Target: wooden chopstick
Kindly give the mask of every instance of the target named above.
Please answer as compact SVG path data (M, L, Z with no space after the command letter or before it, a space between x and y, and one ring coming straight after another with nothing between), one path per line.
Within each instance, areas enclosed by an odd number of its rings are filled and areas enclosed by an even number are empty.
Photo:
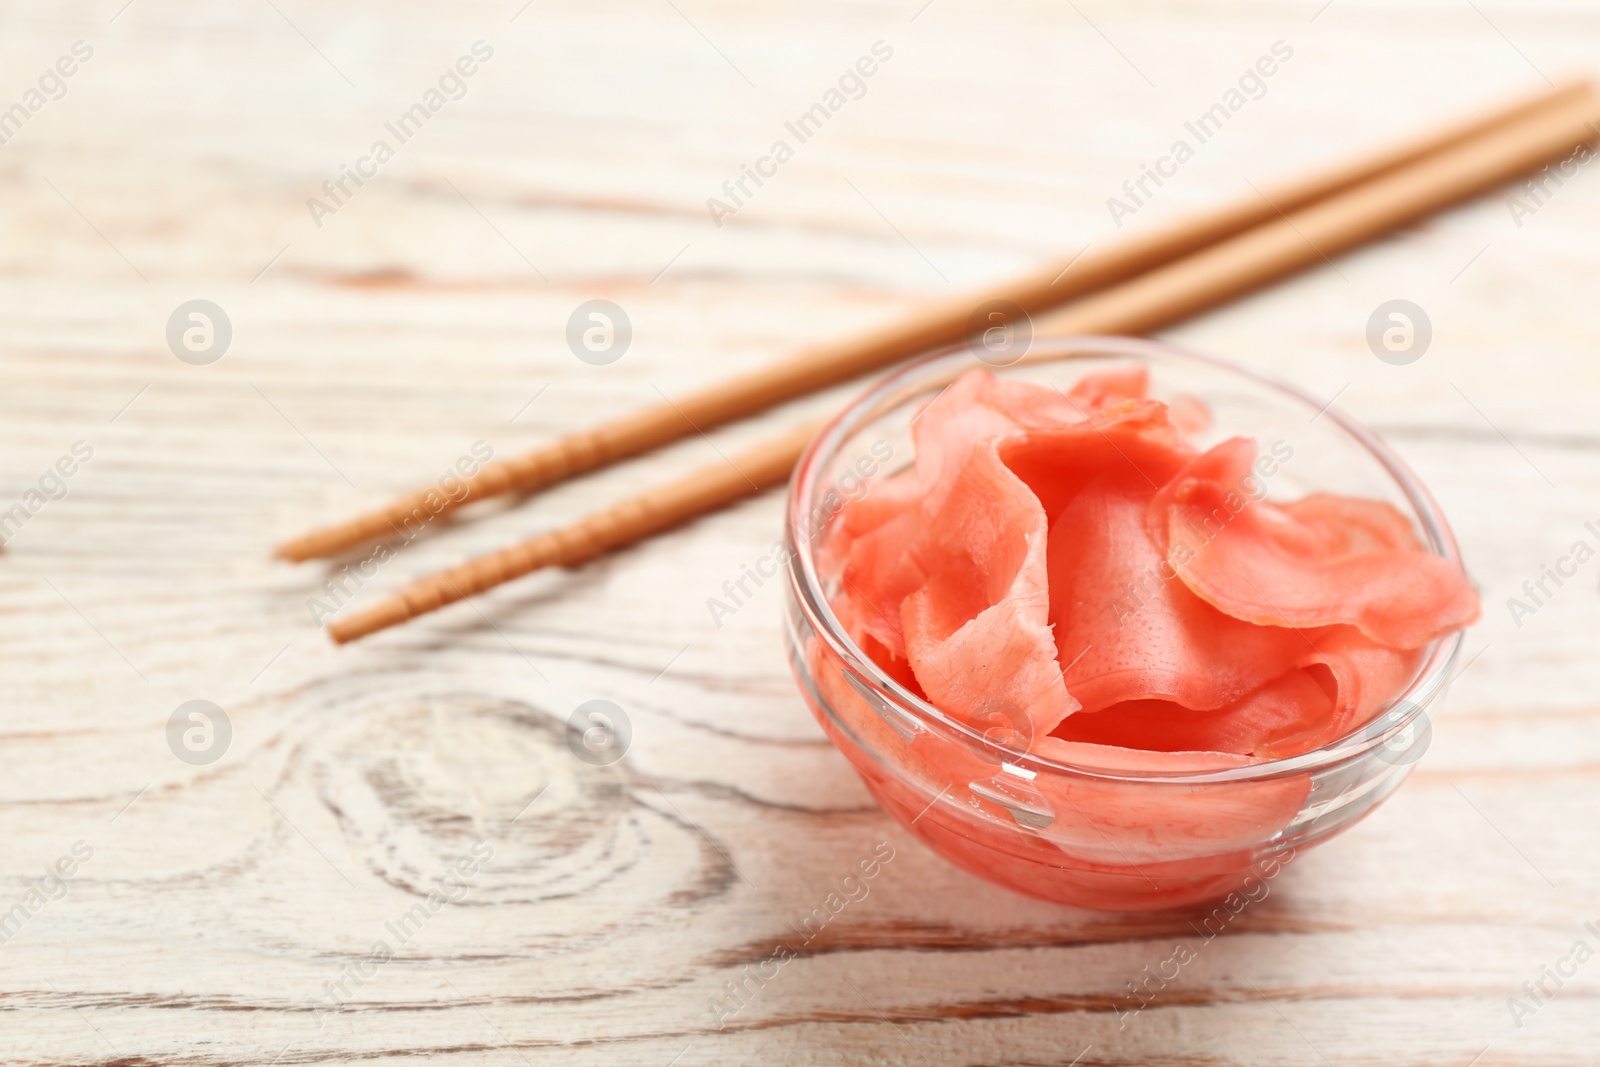
M1036 331L1058 333L1142 333L1165 326L1307 267L1329 262L1331 257L1379 235L1480 194L1557 159L1600 136L1600 97L1589 86L1584 93L1528 116L1301 209L1105 291L1086 298L1035 323Z
M1146 333L1329 258L1370 238L1501 184L1593 140L1600 131L1600 99L1591 90L1541 111L1307 207L1085 299L1038 324L1048 333ZM641 538L785 480L817 427L806 426L769 441L727 463L704 468L681 480L556 531L415 583L380 605L329 626L334 640L344 643L388 627L544 566L572 564Z
M774 365L584 431L572 433L525 454L488 465L466 481L466 491L446 498L433 487L408 494L381 508L280 544L275 553L291 561L330 556L371 540L403 536L407 520L428 522L467 503L505 493L538 489L884 367L918 353L961 341L973 331L973 312L991 300L1013 304L1030 316L1122 281L1278 217L1491 132L1584 97L1592 91L1587 82L1574 82L1493 111L1445 126L1438 131L1247 199L1077 257L1001 287L935 304L894 326L845 342L808 349Z
M330 635L341 644L400 623L544 567L577 565L610 549L636 541L786 481L803 450L823 424L814 422L796 429L723 462L589 516L580 521L421 580L374 607L328 625Z

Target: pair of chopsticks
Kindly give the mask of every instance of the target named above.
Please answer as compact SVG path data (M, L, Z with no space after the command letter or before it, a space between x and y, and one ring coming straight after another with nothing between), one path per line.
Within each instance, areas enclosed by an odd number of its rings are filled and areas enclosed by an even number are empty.
M968 337L973 311L988 301L1008 301L1032 316L1072 303L1035 323L1035 334L1139 334L1167 326L1558 160L1600 133L1600 97L1586 80L1445 127L1381 152L1079 257L1005 286L932 305L911 319L856 340L809 349L767 368L559 439L517 457L489 464L467 481L467 492L442 502L436 490L421 490L354 519L284 543L275 551L291 562L331 556L370 541L404 536L407 519L429 521L454 508L493 496L540 489ZM413 583L378 605L329 624L329 633L342 645L544 567L573 566L784 482L816 431L812 424L574 523Z

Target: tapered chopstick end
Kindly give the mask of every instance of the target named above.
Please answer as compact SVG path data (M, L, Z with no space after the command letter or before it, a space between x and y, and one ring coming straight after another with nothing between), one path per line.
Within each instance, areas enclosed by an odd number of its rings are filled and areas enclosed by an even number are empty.
M272 553L274 557L293 563L298 563L314 558L314 553L310 552L305 538L298 538L280 543L273 548Z
M349 617L330 623L327 628L329 635L336 644L343 645L380 631L406 622L414 614L403 599L393 598Z

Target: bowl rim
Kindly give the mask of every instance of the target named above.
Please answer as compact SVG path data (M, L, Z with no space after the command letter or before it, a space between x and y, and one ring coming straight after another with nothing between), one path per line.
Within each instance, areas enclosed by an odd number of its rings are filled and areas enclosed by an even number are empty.
M847 439L905 394L924 391L916 387L955 380L958 368L1004 369L979 358L965 342L930 351L877 381L825 424L802 454L789 485L784 531L790 592L813 629L854 672L886 698L941 733L951 733L998 756L1003 765L1028 777L1040 772L1113 781L1133 781L1189 785L1268 780L1328 770L1370 755L1409 728L1444 691L1464 640L1465 629L1450 632L1431 642L1412 684L1366 724L1322 746L1297 755L1218 770L1172 772L1119 770L1052 759L999 743L906 689L877 665L848 636L824 594L812 550L817 538L797 535L813 508L821 469ZM1036 337L1023 356L1003 366L1107 356L1173 358L1237 375L1318 413L1312 419L1327 417L1373 457L1398 486L1415 513L1429 549L1462 568L1459 547L1441 509L1421 480L1376 434L1326 401L1275 377L1191 348L1142 338L1090 335Z

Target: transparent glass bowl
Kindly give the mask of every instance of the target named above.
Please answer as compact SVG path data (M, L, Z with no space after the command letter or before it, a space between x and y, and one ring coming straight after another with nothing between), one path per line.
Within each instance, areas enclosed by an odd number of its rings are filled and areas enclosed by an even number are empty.
M786 637L799 687L824 730L888 812L950 862L991 882L1046 901L1100 910L1139 911L1186 906L1236 893L1249 894L1297 853L1354 824L1396 790L1428 745L1426 707L1441 694L1463 636L1454 632L1428 646L1412 684L1381 714L1337 741L1297 756L1219 771L1166 773L1109 765L1067 764L1029 754L1008 731L981 733L908 691L865 655L840 625L814 555L842 502L912 464L911 422L927 401L963 372L982 365L1001 376L1068 387L1085 373L1134 362L1150 368L1152 394L1162 400L1189 393L1212 409L1213 427L1196 438L1202 448L1233 435L1254 436L1264 451L1279 441L1293 452L1270 481L1269 497L1285 500L1319 489L1388 500L1411 518L1428 549L1461 565L1453 535L1425 487L1376 436L1310 395L1226 362L1165 344L1124 338L1075 337L1036 340L1020 362L996 368L962 345L919 360L874 386L823 429L802 459L791 484L786 520L789 567Z

